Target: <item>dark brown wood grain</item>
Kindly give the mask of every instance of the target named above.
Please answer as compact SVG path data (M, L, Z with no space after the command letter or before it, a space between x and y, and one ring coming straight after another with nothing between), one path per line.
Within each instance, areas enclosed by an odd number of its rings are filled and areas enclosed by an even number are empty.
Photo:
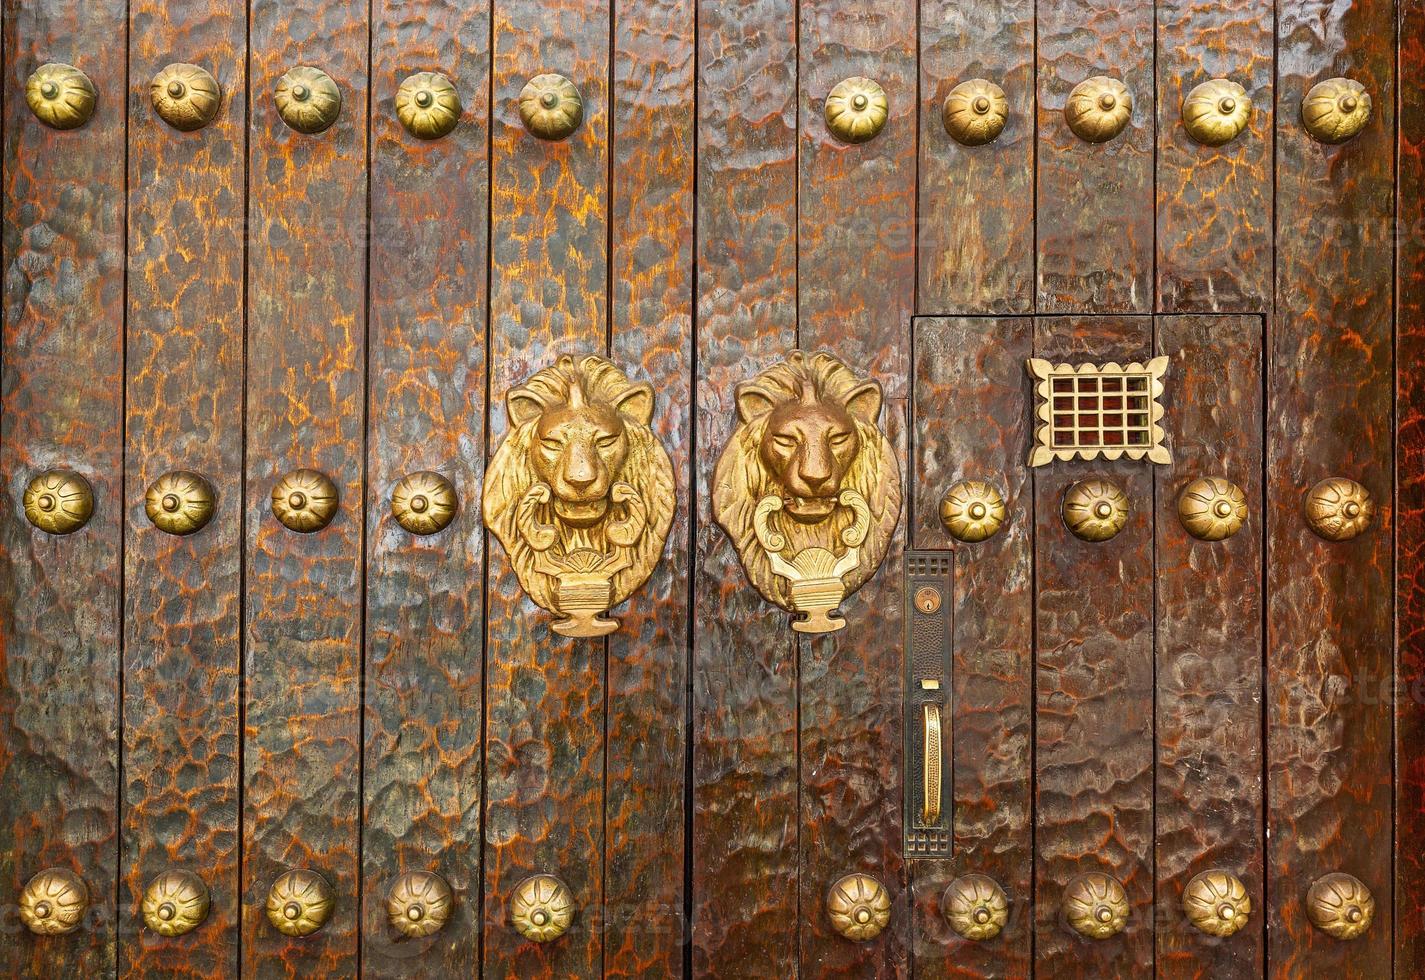
M0 407L0 778L0 973L10 976L84 976L110 973L115 969L122 494L122 344L124 311L125 63L125 4L111 0L88 3L6 4L4 13L3 212L4 315ZM82 877L92 901L78 931L66 936L35 938L20 924L16 900L29 877L47 867L63 867ZM61 133L33 118L24 98L24 82L37 67L53 60L84 70L100 94L94 114L85 127ZM30 478L51 467L79 472L92 486L96 505L90 523L70 536L52 536L32 528L23 515L22 495Z
M790 0L763 0L745 4L701 2L698 9L697 233L696 554L694 559L693 720L692 956L694 974L796 975L798 923L797 647L783 614L763 601L747 581L731 544L711 516L710 487L715 464L736 424L734 388L796 347L797 169L796 5Z
M1026 977L1030 972L1033 859L1031 844L1031 734L1033 650L1033 508L1031 475L1026 463L1030 436L1029 379L1024 366L1033 348L1034 324L1030 319L965 318L916 320L913 411L913 541L915 548L955 548L956 568L954 611L955 649L952 716L955 853L952 860L912 862L914 964L916 977ZM1010 899L1010 917L1001 935L984 943L964 940L949 927L941 905L946 886L959 874L984 874L998 882ZM1007 513L1003 529L982 543L960 543L950 537L937 515L941 498L953 484L963 479L988 481L1004 495Z
M1390 969L1393 924L1391 891L1392 591L1392 199L1394 108L1393 4L1381 0L1343 5L1315 2L1282 6L1278 14L1276 318L1269 324L1268 475L1268 854L1269 970L1282 978L1306 975L1386 976ZM1312 84L1339 74L1359 79L1371 95L1375 112L1363 133L1345 145L1330 148L1312 140L1300 123L1300 100ZM1343 943L1312 928L1305 912L1305 894L1314 879L1337 870L1357 876L1377 897L1374 923L1363 937ZM1334 543L1315 537L1302 518L1303 497L1318 480L1336 475L1360 481L1373 495L1378 510L1373 526L1353 541Z
M1031 312L1034 306L1034 210L1023 203L1032 196L1035 127L1034 106L1034 5L1032 0L983 0L971 4L954 0L920 0L919 212L918 217L919 283L917 310L922 313ZM1004 130L992 144L964 147L947 134L940 115L945 98L956 85L976 77L992 81L1003 89L1011 109Z
M1153 6L1151 0L1091 0L1083 3L1037 0L1037 51L1038 127L1036 201L1038 310L1042 312L1148 312L1153 301L1153 149L1154 145ZM1064 119L1063 109L1074 86L1097 74L1121 79L1135 102L1128 127L1109 143L1091 144L1074 135Z
M486 976L598 976L603 958L604 749L607 644L599 639L566 640L550 632L550 618L523 593L502 548L491 545L488 564L484 965ZM507 434L505 392L563 354L604 353L607 342L610 6L608 2L497 0L494 6L490 332L490 447ZM534 873L556 874L569 886L577 911L569 931L553 943L537 944L524 940L509 922L509 897L521 880ZM583 95L582 127L561 143L542 141L523 130L517 98L527 79L544 71L566 75Z
M373 8L372 36L370 358L368 443L365 703L361 936L365 977L471 976L479 970L484 572L485 548L479 501L485 460L486 284L488 199L489 5L434 0L416 5L384 1ZM389 923L385 897L398 875L410 871L432 871L444 877L455 895L450 919L439 933L417 941L404 938ZM402 80L419 71L441 71L455 85L464 108L452 133L431 142L411 136L396 117L395 98ZM390 512L391 491L405 475L424 470L439 472L454 484L458 497L456 516L447 528L428 537L403 530Z
M122 846L119 974L133 977L230 975L238 972L239 868L239 705L243 447L243 306L246 157L242 151L247 105L245 12L239 8L210 9L143 0L130 8L127 384ZM166 124L151 107L150 84L155 74L174 61L198 64L217 78L224 95L218 114L206 128L185 134ZM201 929L168 939L144 928L139 910L148 881L168 868L184 868L200 876L210 891L210 915ZM215 487L217 508L207 527L189 537L173 536L154 527L145 513L145 490L155 479L172 470L196 471Z
M325 0L299 8L266 0L253 0L250 9L250 72L246 502L246 624L244 741L243 972L258 976L352 975L358 958L362 586L367 127L368 5L351 0ZM310 937L289 940L268 923L264 903L273 880L287 868L307 868L322 873L336 893L335 906L328 924ZM341 87L342 111L332 128L312 137L284 125L270 96L279 77L295 65L316 65ZM341 506L329 527L308 535L287 530L271 513L271 489L284 473L301 466L323 471L338 487Z
M1157 784L1155 800L1156 883L1158 909L1157 976L1174 978L1262 976L1265 947L1261 699L1263 687L1262 627L1263 479L1263 319L1252 316L1158 317L1156 350L1171 359L1163 400L1173 464L1154 468L1156 504L1156 700ZM1199 932L1182 913L1182 894L1194 874L1218 868L1236 875L1246 885L1254 914L1242 931L1219 940ZM1201 477L1225 478L1243 488L1250 512L1242 531L1219 542L1197 540L1184 529L1177 512L1184 486Z
M1153 473L1146 460L1052 462L1034 473L1036 604L1036 974L1056 978L1128 975L1152 970L1154 954L1153 813L1154 765L1153 726ZM1036 325L1034 355L1058 363L1146 362L1152 351L1152 321L1145 317L1044 317ZM1082 938L1068 926L1062 911L1064 888L1078 875L1095 870L1114 876L1127 890L1132 916L1120 935L1099 941ZM1069 531L1062 517L1063 495L1074 482L1091 478L1108 479L1124 491L1132 510L1126 527L1108 542L1083 542Z
M800 10L799 53L798 342L805 351L825 350L882 384L886 398L880 421L900 461L906 458L911 332L915 285L916 5L912 0L847 0L832 6L804 0ZM842 606L848 626L834 635L799 640L800 895L800 966L803 976L889 976L909 973L910 915L901 848L900 721L901 652L892 638L902 635L903 517L880 572ZM835 932L826 913L826 893L839 878L855 871L875 876L892 895L891 923L875 941L853 944ZM862 145L843 145L830 134L822 114L826 96L843 77L872 76L888 94L889 116L880 134Z
M1156 4L1157 222L1156 310L1163 312L1210 311L1263 311L1270 301L1272 269L1272 144L1274 113L1274 68L1273 7L1258 0L1215 0L1210 5L1187 0L1161 0ZM1182 101L1195 86L1215 78L1226 78L1244 87L1254 107L1249 127L1231 142L1217 148L1198 144L1182 125Z
M678 976L682 971L684 938L685 766L689 625L692 320L692 200L694 129L694 0L629 0L616 5L613 43L610 348L614 361L657 387L655 433L672 458L678 506L663 560L619 615L623 627L609 637L605 807L606 818L604 975L608 977Z

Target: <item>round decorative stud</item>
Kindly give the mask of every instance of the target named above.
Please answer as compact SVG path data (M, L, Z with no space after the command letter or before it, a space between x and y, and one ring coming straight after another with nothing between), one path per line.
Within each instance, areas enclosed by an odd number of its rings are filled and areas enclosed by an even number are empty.
M208 915L210 907L210 892L199 876L190 871L172 868L157 875L147 884L141 907L144 922L151 931L170 937L186 934L201 925Z
M889 107L886 93L875 80L854 75L841 81L834 86L826 98L824 106L824 118L829 131L836 139L849 144L864 143L875 137L883 128L887 119Z
M391 512L401 527L413 534L426 535L435 533L447 527L453 519L457 508L456 492L450 481L440 474L428 471L421 471L404 476L393 489L391 500Z
M1110 141L1121 133L1128 124L1132 114L1133 102L1131 94L1122 81L1108 76L1093 76L1081 82L1071 91L1064 110L1065 119L1072 132L1087 143L1101 143Z
M445 75L433 72L420 72L407 77L398 88L395 101L396 114L400 122L411 135L422 140L438 139L450 133L459 122L463 109L460 97L455 87Z
M1371 96L1362 84L1350 79L1338 77L1319 82L1308 91L1301 104L1301 116L1303 124L1312 138L1320 142L1333 145L1347 142L1359 134L1369 121L1373 109Z
M1070 882L1064 893L1063 900L1064 913L1069 924L1075 931L1090 939L1106 939L1119 934L1125 927L1131 911L1124 888L1116 878L1100 872L1089 872L1078 876Z
M1178 499L1178 515L1183 526L1193 537L1206 541L1221 541L1234 535L1242 528L1248 513L1245 492L1237 485L1223 477L1197 478L1185 486Z
M94 507L93 491L88 482L77 473L63 470L47 470L30 479L23 496L23 507L26 517L34 527L51 534L60 535L72 533L85 525L92 515Z
M1076 536L1085 541L1099 542L1108 541L1124 529L1130 512L1129 502L1122 489L1112 482L1104 479L1090 479L1075 483L1068 488L1063 501L1062 514L1067 527Z
M854 873L846 875L836 881L828 893L827 902L828 913L835 930L846 938L855 942L869 941L879 935L890 921L891 897L881 882L867 874Z
M1194 87L1184 100L1181 111L1184 128L1191 137L1200 144L1216 147L1231 142L1247 128L1253 113L1253 106L1245 89L1234 81L1219 78L1204 82Z
M215 506L215 493L210 483L202 476L188 471L178 470L163 474L148 487L145 499L145 510L152 523L161 530L174 535L189 535L203 528L211 519Z
M567 886L557 877L547 874L536 874L525 879L517 885L511 899L511 921L518 933L530 941L542 943L555 940L566 932L574 917L574 904Z
M313 135L328 129L339 117L342 101L340 89L332 78L320 69L309 66L296 66L282 76L274 91L274 102L281 118L291 129L304 134Z
M196 131L208 125L216 116L221 104L221 87L214 77L202 67L185 63L175 63L167 66L155 75L150 86L151 102L158 116L175 129L186 132Z
M576 131L583 119L583 102L579 91L569 79L559 74L548 73L535 76L524 85L519 98L519 109L522 122L531 134L543 140L556 141L565 139Z
M998 488L984 481L962 480L951 486L939 504L939 515L948 532L957 540L968 543L982 542L997 533L1003 525L1006 514L1005 502Z
M1362 533L1371 523L1374 513L1374 505L1370 492L1357 481L1339 477L1332 477L1319 482L1309 491L1305 504L1305 516L1311 530L1324 539L1337 542L1351 539Z
M1235 934L1247 923L1252 911L1252 904L1244 884L1236 875L1221 869L1212 869L1200 873L1191 879L1184 890L1182 901L1184 913L1195 928L1211 936L1226 937Z
M425 871L413 871L402 874L394 881L387 894L387 914L392 927L409 938L419 938L431 935L440 930L449 919L453 902L452 891L444 878L437 874Z
M305 869L292 869L281 874L270 887L266 908L268 919L279 932L292 937L304 937L316 932L327 922L334 907L335 895L327 880L316 872Z
M1334 872L1317 879L1308 889L1306 907L1308 916L1315 927L1336 939L1351 940L1365 933L1373 920L1375 901L1370 891L1360 880L1346 873Z
M73 872L60 868L50 868L41 871L31 878L19 896L19 915L25 926L35 935L57 935L70 933L76 930L88 905L89 896L84 882Z
M981 146L992 142L1001 134L1008 119L1009 109L1006 95L1000 86L986 79L976 78L958 83L947 96L942 106L942 122L947 133L960 144L968 146Z
M955 878L946 890L942 904L944 913L950 925L961 937L974 941L986 941L1000 934L1008 919L1008 899L1000 885L987 876L976 873Z
M284 475L273 488L271 496L273 513L282 524L291 530L303 533L315 532L326 527L336 514L339 500L337 487L324 473L310 469L298 469Z
M39 67L27 80L25 92L26 100L32 112L41 123L58 130L71 130L82 126L92 117L97 100L97 91L88 77L80 70L70 65L61 63L48 63Z

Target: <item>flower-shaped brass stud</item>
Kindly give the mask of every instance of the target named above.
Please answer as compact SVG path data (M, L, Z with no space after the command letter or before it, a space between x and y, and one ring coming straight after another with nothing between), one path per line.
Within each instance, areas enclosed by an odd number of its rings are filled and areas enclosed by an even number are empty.
M397 117L406 130L414 137L425 140L435 140L448 134L457 126L463 110L461 100L455 87L445 75L433 72L419 72L406 78L398 88L395 103Z
M1222 477L1197 478L1185 486L1178 499L1178 515L1183 526L1193 537L1206 541L1221 541L1236 534L1243 527L1248 511L1245 494L1241 487Z
M51 534L60 535L72 533L85 525L92 515L94 507L93 491L88 482L79 474L64 470L47 470L30 479L23 496L23 507L26 517L34 527Z
M954 931L963 938L974 941L985 941L999 935L1008 920L1008 902L1006 894L997 882L983 874L968 874L956 878L946 890L942 904L944 914Z
M1247 128L1253 113L1253 106L1244 88L1234 81L1219 78L1204 82L1194 87L1184 100L1181 111L1185 131L1199 144L1216 147L1231 142Z
M199 876L190 871L179 869L170 869L154 877L147 886L143 897L141 909L145 924L152 931L170 937L188 933L204 922L210 910L210 896L208 888Z
M452 891L443 876L427 871L413 871L402 874L394 881L387 894L387 907L388 919L392 927L409 938L420 938L434 934L446 924L451 912L453 900Z
M1324 539L1337 542L1349 540L1359 535L1370 525L1374 512L1373 500L1368 490L1356 481L1339 477L1332 477L1319 482L1309 491L1305 503L1305 516L1312 531Z
M49 63L39 67L27 80L25 92L26 100L32 112L41 123L58 130L70 130L83 126L92 116L97 102L97 91L88 77L80 70L70 65L61 63Z
M1310 887L1307 894L1306 911L1313 925L1324 933L1341 940L1355 939L1367 931L1373 920L1375 901L1369 889L1360 880L1346 873L1334 872L1317 879Z
M457 499L452 483L438 472L421 471L404 476L396 485L391 496L391 512L401 527L413 534L426 535L436 533L449 525L456 513Z
M1087 143L1101 143L1110 141L1121 133L1128 124L1132 114L1133 102L1131 94L1123 82L1109 76L1093 76L1081 82L1071 91L1064 110L1065 119L1072 132Z
M974 480L962 480L952 485L943 497L939 507L940 518L949 533L957 540L968 543L984 541L999 531L1004 523L1006 508L1002 495L996 487L986 482Z
M1312 138L1322 143L1334 145L1347 142L1359 134L1369 121L1372 111L1372 98L1361 83L1346 78L1336 77L1319 82L1308 91L1301 104L1301 116L1303 124Z
M186 132L195 131L206 126L215 118L221 103L221 87L211 74L200 66L184 63L174 63L163 68L153 79L150 86L151 102L158 116L175 129Z
M266 907L268 919L279 932L292 937L304 937L316 932L328 921L335 902L335 894L325 878L316 872L305 869L291 869L279 876L270 887Z
M579 91L569 79L555 72L535 76L526 83L519 96L519 112L523 123L528 132L540 139L552 141L563 140L575 132L583 120L583 102Z
M303 533L315 532L326 527L336 514L339 500L337 487L326 475L318 471L304 468L292 471L283 476L273 488L271 496L273 513L282 524L291 530Z
M565 933L572 922L574 911L574 904L568 888L558 877L547 874L536 874L525 879L516 886L510 902L511 921L517 932L526 939L540 943L552 941Z
M19 917L29 931L37 935L60 935L75 931L79 926L89 900L87 888L82 880L71 871L61 868L50 868L41 871L31 878L19 895Z
M186 535L194 533L204 527L211 519L215 506L215 493L210 483L201 475L187 471L179 470L163 474L148 487L145 499L145 510L152 523L161 530L174 535Z
M942 122L947 133L960 144L968 146L980 146L994 141L1003 131L1009 112L1007 99L1002 87L981 77L958 83L947 96L942 106Z
M296 66L279 79L273 95L275 105L284 123L297 132L309 135L320 133L330 127L339 116L342 100L340 89L332 78L320 69L309 66Z
M888 98L882 87L872 79L855 76L841 81L834 86L826 98L824 106L824 118L829 131L836 139L849 144L864 143L875 137L883 128L888 117Z
M1065 890L1063 898L1064 913L1069 924L1076 932L1088 938L1102 940L1118 934L1124 929L1131 911L1124 888L1116 878L1100 872L1089 872L1078 876L1071 881Z
M1123 491L1113 482L1103 479L1089 479L1072 484L1066 492L1062 507L1062 516L1070 531L1084 541L1101 542L1109 540L1121 532L1126 525L1130 510L1129 502Z
M835 882L828 893L827 910L833 926L840 935L854 942L868 941L878 936L889 922L891 906L890 896L885 887L874 877L866 874L854 873L843 876Z
M1192 878L1184 889L1182 905L1185 914L1194 927L1207 934L1219 937L1231 936L1245 926L1252 912L1252 904L1244 883L1235 875L1223 869L1212 869L1200 873Z

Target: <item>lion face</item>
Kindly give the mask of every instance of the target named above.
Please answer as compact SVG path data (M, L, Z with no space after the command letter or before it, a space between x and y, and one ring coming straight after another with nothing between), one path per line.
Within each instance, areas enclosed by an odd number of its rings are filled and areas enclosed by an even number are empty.
M605 405L586 405L576 408L567 406L544 413L537 422L531 462L539 478L551 487L556 514L566 523L580 527L590 526L602 519L608 508L612 484L622 469L628 453L628 441L624 423L617 413Z

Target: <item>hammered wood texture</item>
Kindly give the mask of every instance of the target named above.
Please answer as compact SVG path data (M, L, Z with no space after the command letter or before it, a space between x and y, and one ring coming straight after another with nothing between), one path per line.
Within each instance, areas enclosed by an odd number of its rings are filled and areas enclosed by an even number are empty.
M1209 4L1188 0L1159 0L1156 7L1157 225L1156 309L1161 312L1212 311L1264 311L1271 295L1272 255L1272 147L1274 108L1274 69L1273 6L1260 0L1216 0ZM1248 129L1220 148L1201 145L1189 135L1182 122L1182 99L1196 86L1213 78L1226 78L1242 86L1255 107Z
M1282 979L1306 975L1387 976L1391 968L1391 857L1392 499L1392 267L1393 5L1383 0L1364 0L1351 6L1317 2L1285 5L1278 17L1276 318L1269 324L1268 483L1268 858L1269 970ZM1330 148L1311 139L1298 122L1301 97L1318 80L1345 74L1365 84L1375 111L1364 132L1348 143ZM1337 474L1361 482L1378 502L1375 522L1352 542L1326 542L1309 531L1301 516L1302 495L1318 480ZM1374 923L1365 934L1347 944L1311 927L1304 900L1311 881L1333 871L1355 875L1378 897Z
M1043 312L1148 312L1151 304L1154 239L1153 158L1154 153L1153 70L1154 14L1152 0L1087 0L1083 3L1037 0L1037 54L1038 126L1036 204L1038 311ZM1133 97L1133 114L1125 131L1107 143L1091 144L1072 134L1062 112L1071 90L1080 82L1098 74L1121 79Z
M245 975L295 977L352 975L358 962L358 886L363 490L367 118L367 5L350 0L320 0L300 8L268 0L254 0L250 9L250 74L246 506L246 606L242 956ZM291 867L318 871L336 892L332 917L318 933L297 940L280 934L267 921L265 901L273 879ZM319 65L341 88L343 105L335 125L318 135L303 135L283 124L271 99L272 86L291 66ZM271 515L271 489L281 475L300 466L320 470L338 487L340 506L330 526L308 535L288 530Z
M604 0L496 0L494 7L490 335L490 448L506 435L505 392L563 354L603 354L607 345L610 5ZM598 976L603 958L604 749L607 643L593 639L563 640L550 631L550 618L524 595L502 548L493 546L488 562L484 968L486 977ZM556 71L570 79L583 96L584 122L570 137L557 143L533 138L520 123L517 98L529 76ZM569 931L554 943L527 942L510 924L509 899L519 881L536 872L556 875L568 885L576 910Z
M1033 648L1033 497L1025 451L1030 439L1029 379L1023 365L1033 351L1034 323L1030 318L917 319L915 327L913 429L914 547L944 549L953 544L938 516L939 501L949 486L962 479L984 480L1000 489L1008 512L1001 531L981 543L955 545L953 723L954 859L912 862L915 976L928 978L1021 977L1029 975L1032 931L1031 738ZM990 942L972 942L957 936L945 918L941 900L948 885L959 874L986 874L1002 886L1010 901L1010 916L1002 933Z
M0 972L7 976L79 976L112 973L115 967L115 909L122 492L122 352L124 233L125 50L112 39L125 35L126 5L112 0L81 4L5 5L3 32L5 71L3 175L4 361L0 407L0 807L0 906L4 906ZM93 902L75 934L39 938L23 930L14 905L29 876L54 865L71 870L85 881ZM58 132L38 123L23 99L25 79L40 65L51 60L80 66L101 92L94 116L81 131ZM51 536L29 526L20 503L29 478L51 466L76 471L93 487L96 508L88 525L68 536Z
M1172 978L1262 976L1265 939L1262 821L1262 558L1263 550L1262 379L1263 319L1253 316L1157 318L1157 352L1171 357L1165 397L1173 464L1155 468L1156 536L1157 787L1155 800L1157 903L1157 976ZM1198 872L1223 868L1245 882L1254 913L1238 935L1214 941L1196 930L1181 911L1184 888ZM1224 541L1194 539L1178 519L1178 499L1185 485L1201 477L1224 477L1244 489L1250 514L1241 531Z
M1034 183L1034 3L1030 0L984 0L970 4L956 0L920 0L919 217L917 236L919 256L917 311L928 314L959 312L1027 313L1034 309L1034 210L1022 204L1032 196ZM1010 108L1004 131L988 146L962 146L946 132L940 116L944 99L958 83L981 77L1002 87Z
M239 910L239 701L241 576L244 226L245 220L246 15L241 9L138 0L130 5L128 271L122 849L120 976L206 977L237 974ZM164 123L150 107L149 82L160 69L174 61L200 64L218 80L225 97L208 127L184 134ZM138 911L147 882L168 868L183 868L200 876L210 892L210 913L202 928L170 939L142 927ZM157 529L144 513L144 489L163 473L179 469L199 473L215 487L217 508L202 532L178 537Z
M410 4L386 0L372 6L372 56L369 412L366 497L367 559L361 921L363 975L407 978L416 967L427 975L472 976L479 970L482 737L481 723L485 546L478 502L485 461L487 208L488 204L489 7L446 0ZM396 118L395 95L401 80L419 71L441 71L454 83L465 110L457 127L442 139L427 141L411 136ZM401 937L389 923L385 898L394 878L407 871L435 871L454 891L450 919L438 934L414 940ZM403 530L391 514L391 490L405 475L427 469L450 479L459 497L454 521L439 533L421 537Z
M1034 478L1036 603L1036 975L1057 978L1131 975L1151 970L1154 956L1153 849L1154 746L1153 741L1153 475L1141 462L1099 460L1084 463L1052 465L1037 472ZM1152 320L1145 317L1081 318L1045 317L1036 322L1035 355L1056 362L1093 360L1146 361L1152 350ZM1108 873L1124 884L1132 911L1125 932L1106 940L1086 940L1070 930L1060 910L1064 888L1077 875L1093 871ZM1123 490L1132 508L1126 528L1110 541L1081 541L1068 530L1061 515L1062 497L1073 482L1091 478L1109 479Z

